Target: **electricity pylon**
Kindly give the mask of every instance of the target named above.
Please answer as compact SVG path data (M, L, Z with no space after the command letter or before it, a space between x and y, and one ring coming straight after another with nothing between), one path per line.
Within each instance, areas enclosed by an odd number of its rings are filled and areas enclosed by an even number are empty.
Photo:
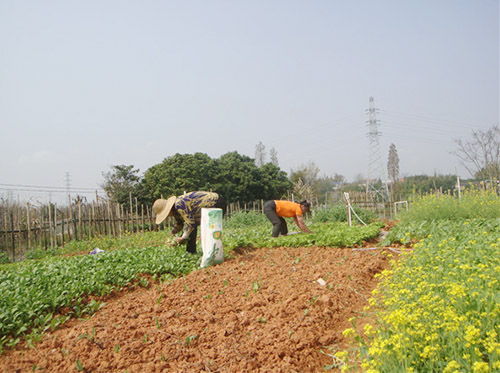
M376 114L379 110L375 108L374 102L374 98L370 97L369 101L370 105L369 109L365 111L369 114L369 120L367 121L369 128L368 136L369 138L369 150L368 173L366 184L366 192L374 191L378 194L385 200L389 200L388 186L381 154L380 143L381 132L379 130L380 123L376 118Z

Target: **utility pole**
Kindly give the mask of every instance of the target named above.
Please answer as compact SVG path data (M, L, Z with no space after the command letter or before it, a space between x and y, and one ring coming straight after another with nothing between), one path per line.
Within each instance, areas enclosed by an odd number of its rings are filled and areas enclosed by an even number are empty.
M66 192L69 199L70 193L71 180L71 176L70 172L65 172L66 191Z
M374 98L370 97L369 102L370 106L368 110L366 110L369 116L369 120L367 121L369 129L368 133L369 141L369 150L368 173L366 184L366 192L374 191L378 194L385 200L389 199L388 187L381 154L380 143L381 132L379 130L380 122L376 118L376 114L379 110L375 108L374 102ZM377 186L377 181L381 181L381 186Z

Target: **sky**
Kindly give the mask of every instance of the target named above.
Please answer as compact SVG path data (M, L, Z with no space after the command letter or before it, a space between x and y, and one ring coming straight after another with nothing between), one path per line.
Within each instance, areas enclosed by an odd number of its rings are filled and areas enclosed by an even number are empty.
M389 145L396 145L401 176L444 174L471 177L452 152L457 149L455 139L470 140L474 131L485 131L499 123L499 0L310 0L194 1L144 0L59 0L0 0L0 199L65 201L68 190L91 198L104 182L103 173L111 171L111 165L132 165L142 173L174 154L206 153L213 159L232 151L254 158L257 144L262 141L267 152L275 148L281 169L289 173L313 162L320 170L319 176L343 175L349 182L374 172L369 160L378 152L382 172L386 172ZM372 97L379 134L375 148L368 135L370 99Z

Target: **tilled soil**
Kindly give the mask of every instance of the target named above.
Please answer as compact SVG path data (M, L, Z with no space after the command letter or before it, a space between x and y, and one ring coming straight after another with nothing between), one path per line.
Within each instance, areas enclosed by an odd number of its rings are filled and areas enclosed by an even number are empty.
M348 248L309 248L268 248L243 250L220 265L198 270L168 283L150 283L149 289L140 287L119 293L106 300L106 305L86 320L70 320L59 329L49 333L33 348L19 346L16 350L5 351L0 357L1 372L162 372L325 372L324 367L335 363L329 353L347 346L341 331L352 326L348 320L354 316L360 316L376 283L374 276L388 266L388 258L379 250L358 251Z

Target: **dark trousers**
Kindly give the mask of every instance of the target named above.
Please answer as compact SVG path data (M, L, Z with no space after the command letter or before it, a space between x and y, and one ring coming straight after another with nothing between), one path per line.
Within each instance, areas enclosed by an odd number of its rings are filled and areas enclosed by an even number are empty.
M199 226L201 222L197 222L193 230L189 236L187 240L187 243L186 248L187 252L194 254L196 253L196 245L198 226ZM217 200L213 206L207 206L205 207L212 208L221 208L224 216L226 208L226 203L223 197L219 196L218 200Z
M272 237L277 237L281 234L282 235L287 235L288 231L287 224L284 218L277 215L276 210L276 205L273 199L272 201L265 202L264 207L264 212L267 217L273 225Z

